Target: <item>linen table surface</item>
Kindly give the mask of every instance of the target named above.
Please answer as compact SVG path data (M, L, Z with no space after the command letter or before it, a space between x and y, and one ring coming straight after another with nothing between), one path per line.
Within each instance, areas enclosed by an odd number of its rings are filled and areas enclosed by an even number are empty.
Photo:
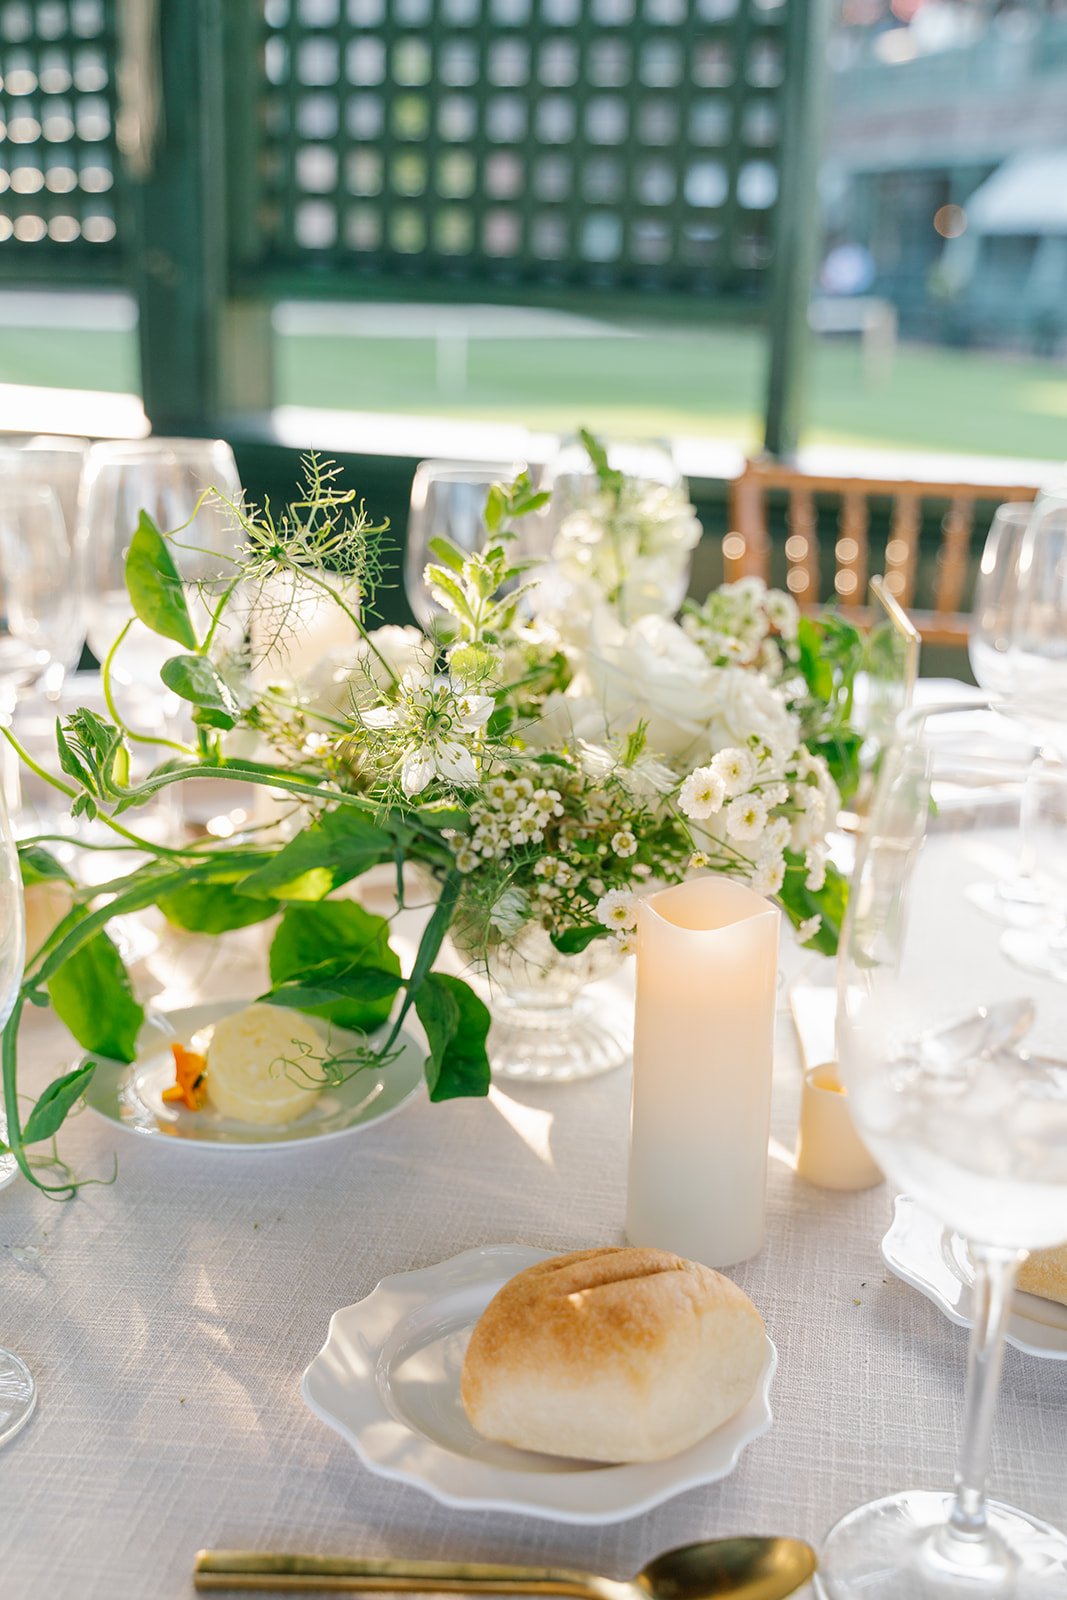
M655 1553L700 1538L762 1532L819 1537L851 1505L905 1486L950 1486L961 1419L967 1334L884 1269L878 1248L892 1211L889 1187L843 1196L807 1187L790 1169L802 1077L784 989L778 1023L766 1248L732 1273L758 1306L780 1353L771 1431L748 1447L728 1480L691 1491L636 1519L589 1529L493 1511L454 1512L415 1489L376 1477L301 1401L300 1375L324 1341L331 1313L367 1294L379 1279L494 1242L517 1242L554 1251L623 1243L630 1074L554 1086L494 1085L488 1099L431 1106L423 1093L390 1121L348 1137L266 1153L187 1147L128 1136L85 1111L61 1133L62 1151L81 1177L120 1169L114 1186L86 1188L71 1205L52 1204L19 1179L0 1194L0 1341L25 1358L39 1383L38 1413L0 1456L0 1591L6 1600L175 1600L192 1595L191 1566L199 1546L567 1564L627 1577ZM1067 1364L1008 1351L993 1451L992 1492L1060 1525L1067 1521ZM256 962L210 956L192 940L184 973L155 1004L258 992ZM24 1030L24 1087L35 1093L78 1054L58 1022L37 1013Z

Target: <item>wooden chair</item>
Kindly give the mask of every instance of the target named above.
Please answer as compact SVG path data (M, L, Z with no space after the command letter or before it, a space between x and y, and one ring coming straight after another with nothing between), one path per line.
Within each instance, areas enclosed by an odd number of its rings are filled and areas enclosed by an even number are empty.
M845 614L863 622L869 573L872 500L885 502L884 574L887 591L910 614L925 642L964 646L968 638L971 556L979 556L995 507L1006 501L1032 501L1036 492L1034 485L907 481L811 475L782 464L751 460L731 487L731 530L723 540L725 576L730 581L752 573L770 579L769 500L785 502L787 587L802 607L815 607L824 597L820 583L819 511L829 508L835 522L833 593ZM942 507L940 544L931 607L915 609L921 535L924 523Z

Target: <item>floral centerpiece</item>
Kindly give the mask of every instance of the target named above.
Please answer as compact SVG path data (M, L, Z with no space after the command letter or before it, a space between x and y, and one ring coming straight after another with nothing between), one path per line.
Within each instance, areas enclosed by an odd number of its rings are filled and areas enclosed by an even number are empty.
M572 960L585 973L591 954L620 959L632 949L639 896L696 872L725 872L778 899L802 943L830 954L835 949L847 890L827 859L826 834L854 777L858 739L848 723L859 636L838 617L802 618L789 596L746 578L670 615L699 528L682 492L632 484L588 438L597 487L586 504L563 520L549 567L535 570L516 556L522 524L546 503L525 477L488 493L485 546L471 556L436 540L427 577L443 618L434 638L411 628L370 627L384 534L327 465L308 457L302 496L285 514L233 504L240 553L192 598L179 573L183 532L164 535L143 515L129 547L127 585L135 619L176 645L160 676L188 706L190 736L134 777L129 753L153 742L123 719L110 678L126 630L102 668L109 718L82 708L57 726L59 773L34 770L68 797L73 812L132 855L129 872L92 888L72 884L46 836L19 846L25 884L67 880L71 908L27 961L25 980L2 1042L8 1142L26 1173L53 1194L73 1189L38 1177L30 1147L52 1138L93 1072L93 1054L131 1061L144 1015L107 924L153 904L176 926L215 935L274 918L268 999L343 1025L345 1045L302 1067L331 1082L390 1060L411 1009L427 1036L426 1076L432 1100L487 1092L489 1010L466 979L439 969L445 935L483 972ZM292 799L288 823L163 847L137 831L136 810L169 788L208 778L257 785ZM23 1121L17 1087L17 1030L25 1004L51 1004L89 1054L87 1064L56 1080ZM410 973L402 976L385 921L335 891L388 863L403 905L407 864L433 885L433 905ZM306 598L340 609L354 642L293 679L284 640Z

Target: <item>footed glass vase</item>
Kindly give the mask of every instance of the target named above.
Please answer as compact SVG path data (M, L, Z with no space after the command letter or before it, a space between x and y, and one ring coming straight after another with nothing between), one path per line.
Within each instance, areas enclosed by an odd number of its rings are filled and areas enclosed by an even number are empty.
M616 1068L629 1058L632 1045L632 1014L623 997L603 991L588 993L590 986L616 972L625 958L613 938L596 939L581 953L566 956L555 949L547 933L539 925L528 925L509 941L475 953L452 934L458 947L480 970L488 986L493 1021L488 1043L492 1074L502 1079L536 1082L564 1082L592 1077Z

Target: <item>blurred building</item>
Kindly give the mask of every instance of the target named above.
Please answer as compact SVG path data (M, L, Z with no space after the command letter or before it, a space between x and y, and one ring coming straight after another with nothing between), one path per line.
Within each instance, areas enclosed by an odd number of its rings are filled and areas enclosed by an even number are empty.
M894 303L904 335L965 344L1011 345L1050 354L1067 342L1067 5L1058 0L845 0L831 45L827 145L822 187L828 251L846 241L869 250L874 269L872 292Z

